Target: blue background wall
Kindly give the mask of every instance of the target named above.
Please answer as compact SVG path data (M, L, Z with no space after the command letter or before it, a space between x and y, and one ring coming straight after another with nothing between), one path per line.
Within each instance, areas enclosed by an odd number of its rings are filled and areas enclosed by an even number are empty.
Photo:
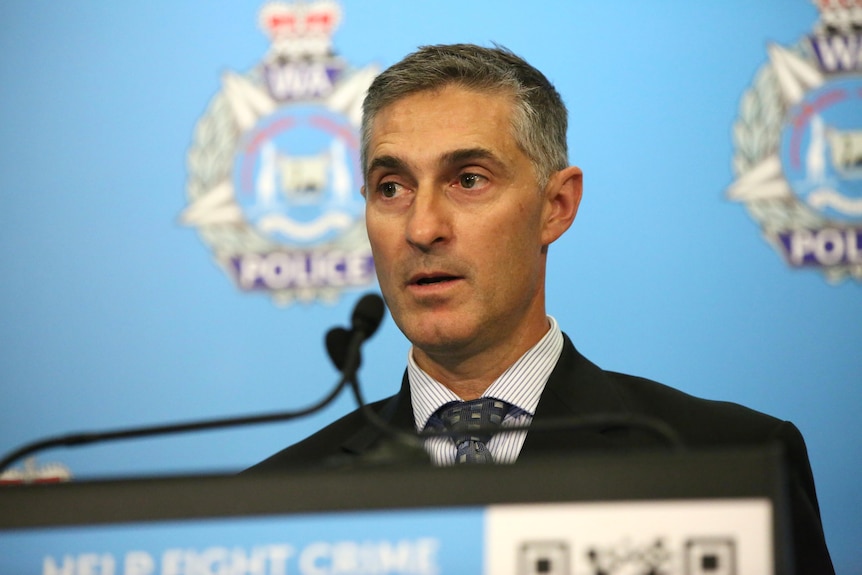
M735 401L795 422L807 439L829 541L839 573L862 573L862 495L857 485L862 451L862 287L852 279L832 286L818 272L790 270L764 240L741 204L726 201L724 192L734 179L732 130L741 97L766 59L767 42L793 46L814 27L818 10L805 0L761 0L757 2L544 2L531 8L523 2L438 0L432 3L344 0L344 21L333 39L338 52L354 66L389 65L420 44L463 41L505 44L547 73L570 107L570 159L585 171L585 195L576 225L551 251L548 308L586 356L606 368L650 377L700 396ZM321 341L329 326L346 323L358 292L347 294L336 304L277 307L266 296L241 294L216 265L195 231L178 223L186 203L187 157L195 126L228 69L244 73L260 61L269 43L257 27L258 2L34 2L0 4L0 406L0 452L48 434L302 407L322 396L336 380ZM62 461L77 477L235 470L253 464L351 408L346 397L321 415L296 423L102 446L40 455L40 462ZM390 394L399 383L408 345L389 319L367 347L362 379L370 399Z

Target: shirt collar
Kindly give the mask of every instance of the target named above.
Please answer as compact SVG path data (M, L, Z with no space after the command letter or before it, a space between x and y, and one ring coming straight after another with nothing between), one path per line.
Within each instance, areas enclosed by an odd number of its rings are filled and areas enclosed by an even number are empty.
M563 347L563 339L561 331L555 319L548 315L550 328L543 338L532 347L505 371L487 388L481 397L492 397L506 402L533 416L548 378L559 358ZM431 416L443 405L462 400L456 394L429 375L415 363L412 346L408 353L408 362L407 369L414 415L417 431L423 430Z

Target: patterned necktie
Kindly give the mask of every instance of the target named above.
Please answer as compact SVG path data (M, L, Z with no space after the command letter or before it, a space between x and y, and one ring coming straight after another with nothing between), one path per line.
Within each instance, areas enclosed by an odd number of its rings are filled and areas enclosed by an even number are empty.
M488 427L500 427L504 418L510 407L507 403L491 398L482 398L466 402L459 402L442 408L439 415L446 429L456 434L453 438L457 448L456 463L493 463L494 459L486 445L493 434L493 430L488 431ZM480 426L483 430L477 431Z

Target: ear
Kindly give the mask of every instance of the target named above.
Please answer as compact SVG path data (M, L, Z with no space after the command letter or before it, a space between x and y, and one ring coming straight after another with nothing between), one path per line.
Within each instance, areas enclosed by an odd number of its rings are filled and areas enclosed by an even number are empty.
M577 213L582 194L582 172L578 167L570 166L553 174L550 179L545 189L545 201L542 237L542 245L548 245L558 239L572 224Z

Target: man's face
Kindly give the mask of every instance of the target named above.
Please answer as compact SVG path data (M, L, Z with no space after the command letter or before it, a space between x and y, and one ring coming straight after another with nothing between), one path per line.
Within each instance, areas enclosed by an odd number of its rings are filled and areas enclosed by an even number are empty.
M396 323L420 353L428 356L468 358L483 351L520 345L523 338L536 340L548 330L544 306L545 247L551 240L544 224L548 210L529 158L518 148L511 132L512 101L504 95L480 93L452 85L441 90L420 92L404 98L380 111L373 122L369 145L366 185L366 222L381 289Z

